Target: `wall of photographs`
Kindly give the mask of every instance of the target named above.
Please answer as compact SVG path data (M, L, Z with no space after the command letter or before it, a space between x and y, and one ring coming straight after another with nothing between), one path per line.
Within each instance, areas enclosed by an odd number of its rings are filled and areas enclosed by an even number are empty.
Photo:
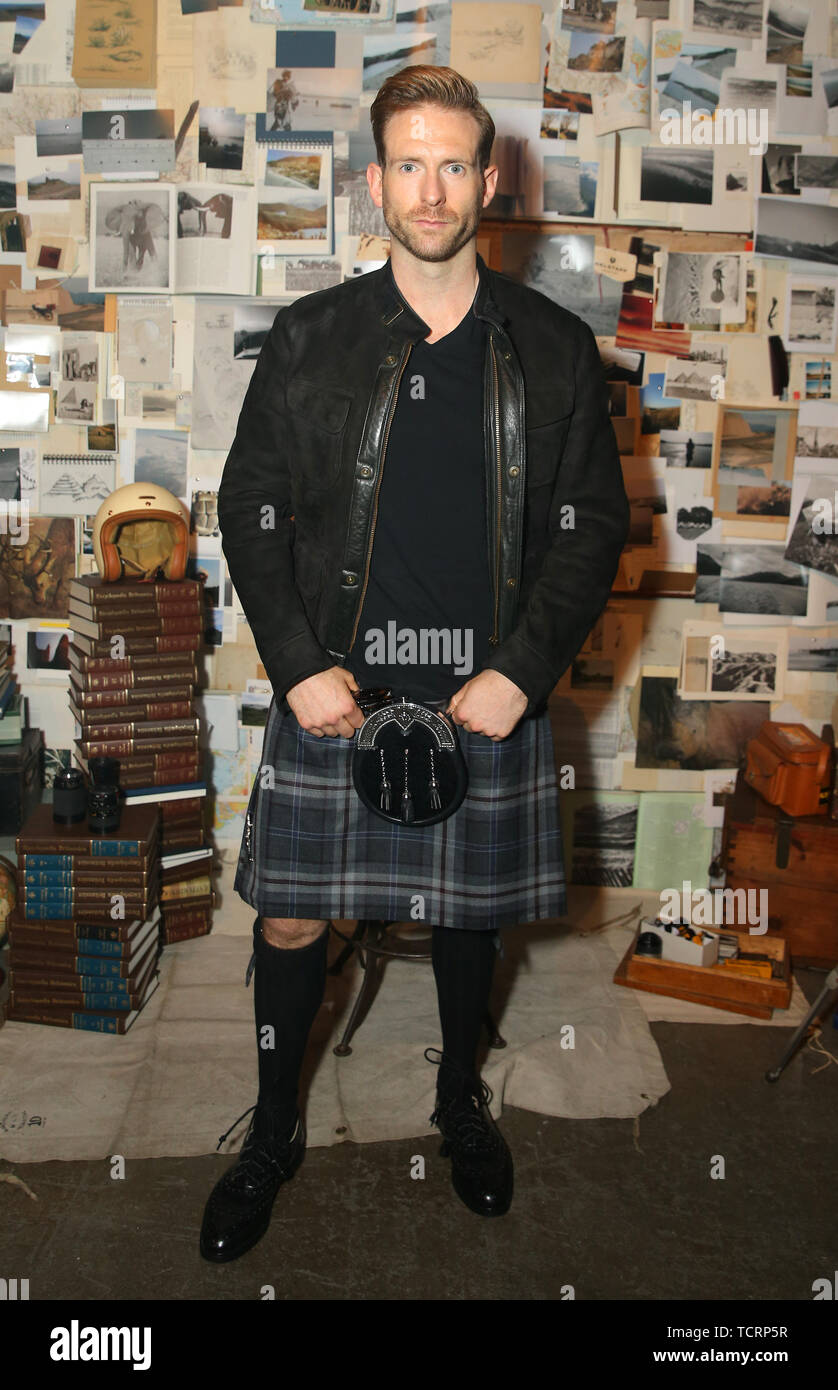
M657 889L681 878L704 884L721 815L717 796L764 717L799 719L817 732L838 714L838 546L831 523L838 483L835 285L838 268L838 31L834 0L578 0L566 6L479 0L252 0L218 6L214 0L6 0L0 10L0 293L3 333L0 391L0 613L13 647L14 675L47 742L47 778L69 760L74 728L67 707L67 581L93 569L89 522L104 495L123 482L157 480L192 507L194 573L203 573L214 604L204 708L211 747L216 843L234 858L271 693L225 569L215 511L217 484L256 357L279 305L383 264L389 232L369 197L364 170L375 157L367 112L381 80L407 63L449 64L475 81L497 125L498 194L484 216L478 246L488 262L576 311L598 335L632 510L632 530L610 605L550 701L558 763L566 769L564 807L573 881ZM15 505L30 509L28 544L14 536Z

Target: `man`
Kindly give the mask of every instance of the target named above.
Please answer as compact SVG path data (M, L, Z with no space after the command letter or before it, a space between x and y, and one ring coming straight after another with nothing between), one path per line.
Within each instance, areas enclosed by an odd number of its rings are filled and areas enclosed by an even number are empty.
M502 926L564 915L566 904L554 754L545 702L607 601L628 527L628 507L594 337L581 321L545 297L489 269L474 247L480 214L494 194L498 172L489 162L495 128L471 83L449 68L414 65L385 81L370 110L379 163L367 166L369 190L393 237L385 267L302 299L279 312L257 362L218 494L224 553L274 691L260 770L249 805L236 887L259 914L254 925L255 1011L259 1054L259 1096L239 1160L216 1185L205 1210L200 1249L211 1260L235 1259L264 1234L277 1191L302 1162L306 1135L297 1107L297 1082L308 1033L323 997L329 919L413 920L430 922L443 1045L433 1121L442 1132L456 1193L477 1214L502 1215L512 1200L512 1157L487 1109L488 1090L476 1075L476 1052ZM366 810L351 782L352 738L364 720L354 694L365 685L382 686L450 713L468 766L468 794L455 814L432 826L389 825ZM460 633L424 664L415 659L417 631ZM395 627L400 647L380 640Z

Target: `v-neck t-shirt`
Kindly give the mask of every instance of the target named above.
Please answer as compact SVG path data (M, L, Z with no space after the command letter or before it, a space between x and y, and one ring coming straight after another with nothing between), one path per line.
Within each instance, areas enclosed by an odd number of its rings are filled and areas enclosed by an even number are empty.
M416 342L401 377L382 469L369 576L353 646L344 663L362 686L390 686L395 696L445 700L482 669L487 658L492 627L492 581L487 527L483 413L484 323L473 313L473 303L458 326L435 343Z

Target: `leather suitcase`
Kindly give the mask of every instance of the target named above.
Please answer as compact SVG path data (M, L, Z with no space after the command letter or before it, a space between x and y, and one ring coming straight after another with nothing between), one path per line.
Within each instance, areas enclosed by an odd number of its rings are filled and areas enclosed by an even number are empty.
M734 794L726 799L720 865L725 871L725 887L767 890L768 932L786 938L793 964L832 968L838 961L838 822L821 814L793 817L763 799L745 781L744 771L739 769Z

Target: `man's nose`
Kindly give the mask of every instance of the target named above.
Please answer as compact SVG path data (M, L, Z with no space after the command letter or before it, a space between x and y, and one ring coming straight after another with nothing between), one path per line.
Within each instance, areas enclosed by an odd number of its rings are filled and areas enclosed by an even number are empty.
M435 205L443 201L445 196L443 185L439 175L429 170L425 175L422 186L422 195L425 202L429 205Z

